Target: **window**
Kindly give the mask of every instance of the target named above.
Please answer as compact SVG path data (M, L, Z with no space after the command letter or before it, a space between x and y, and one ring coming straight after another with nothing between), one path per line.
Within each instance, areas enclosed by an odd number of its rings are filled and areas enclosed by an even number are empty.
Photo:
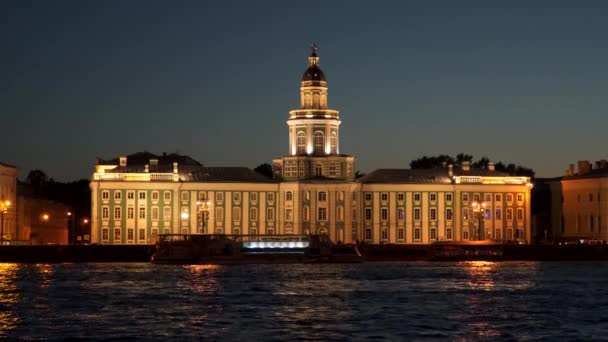
M436 202L437 197L436 193L431 193L430 196L430 201L432 202Z
M159 220L159 208L157 207L152 207L152 213L151 211L152 216L152 220Z
M159 229L157 228L152 228L151 233L152 238L156 241L158 234Z
M267 220L270 221L274 221L275 219L275 212L273 207L269 207L271 208L267 208Z
M310 199L310 191L306 191L303 193L304 199L305 201L309 201Z
M500 220L502 219L501 212L501 208L496 208L495 211L495 218L496 220Z
M519 194L518 192L517 197L517 202L521 203L522 201L523 203L523 194ZM592 196L590 193L590 200L592 200Z
M513 200L513 195L511 194L506 194L506 201L508 202L512 202Z
M337 167L335 163L331 163L329 166L329 176L336 176L337 174Z
M224 220L224 208L222 207L217 207L216 210L216 220L219 222L223 222Z
M501 229L496 229L495 235L495 239L500 240L502 240L502 233Z
M337 221L344 221L344 208L342 206L338 206L337 208L336 217Z
M445 198L446 202L452 202L453 198L452 194L451 193L447 193Z
M365 208L365 220L367 221L371 221L372 219L372 209L370 208Z
M511 208L507 208L506 211L506 220L508 221L512 221L513 219L513 209Z
M236 221L241 221L241 208L239 207L234 207L233 210L233 220Z
M365 199L365 201L372 201L372 193L365 193L364 197Z
M114 198L116 201L120 201L122 198L122 192L120 191L115 191L114 194Z
M398 193L397 196L397 200L401 202L403 202L405 197L404 194L405 193Z
M291 209L285 209L285 220L288 221L293 221L293 210Z
M140 200L145 200L146 198L146 192L140 191L138 194L139 201Z
M452 228L446 228L446 238L447 240L451 240L453 239L452 234Z
M223 192L216 192L215 197L216 201L223 201L224 197L224 196Z
M501 202L502 198L501 194L495 194L495 202Z
M403 228L399 228L397 231L397 239L401 241L405 240L404 239L405 232Z
M141 241L145 241L146 237L146 233L145 229L141 228L143 229L139 229L138 240Z
M385 201L384 202L388 201L388 193L381 193L381 201Z
M491 218L491 209L485 209L484 218L486 220L490 220Z
M414 201L416 202L420 202L421 198L421 194L419 193L415 193L414 196Z
M324 150L324 134L320 131L318 131L314 133L314 154L323 154Z
M159 192L157 191L153 191L151 195L152 196L152 200L154 201L158 201L159 199Z
M254 207L250 208L250 220L255 221L259 220L258 219L258 209L257 207Z
M109 219L109 207L104 207L106 206L102 207L102 219Z
M134 219L134 207L128 207L127 210L127 219Z
M462 211L462 216L464 221L468 221L469 219L469 209L467 208L463 208Z
M469 194L467 193L463 193L462 196L462 201L464 202L468 202L469 200Z
M480 201L480 194L476 193L474 194L473 195L473 201Z
M300 177L304 176L304 162L300 162L299 165L298 170L299 168L299 175Z
M365 231L365 240L367 241L371 241L372 239L372 229L370 228L366 228Z
M404 208L398 208L397 211L397 218L400 222L401 221L405 219L404 211Z
M388 208L381 208L381 212L380 210L381 216L381 220L383 221L387 221L388 219Z
M414 240L418 242L420 241L421 237L421 229L419 228L415 228L414 231Z
M167 221L171 220L171 208L169 207L164 207L164 212L163 217L165 221Z
M116 220L120 220L122 215L120 214L122 214L121 209L121 207L115 207L114 210L114 219Z
M120 243L121 241L121 232L120 228L115 228L114 231L114 243Z
M485 194L484 195L484 201L487 202L491 202L491 198L492 198L491 194L487 193Z
M293 199L293 193L289 191L287 193L286 191L285 197L286 201L292 201Z
M145 219L146 217L146 208L144 207L140 207L139 210L139 219Z
M327 201L327 193L325 192L319 192L318 195L318 201L323 202Z
M357 213L357 209L356 208L352 208L352 219L355 223L357 221L358 217Z
M297 132L296 142L297 150L297 154L305 154L306 152L306 139L305 132L301 131Z
M508 240L512 240L513 238L513 230L511 229L507 229L507 238Z
M337 153L337 136L335 132L332 132L330 139L331 152L333 153Z
M318 164L316 165L315 166L315 176L322 176L323 174L322 169L322 165Z
M337 197L338 201L344 201L344 192L342 191L338 191L337 193Z
M325 208L318 208L318 221L326 221L327 219L327 209Z
M250 199L252 202L256 202L258 199L258 193L256 192L251 192L250 195Z
M387 228L383 228L381 231L381 240L384 241L388 240L388 230Z
M464 240L468 240L469 238L469 231L467 230L463 230L463 238Z
M133 242L134 238L134 230L133 228L129 228L128 230L127 228L127 239L129 242Z
M451 208L446 208L446 220L448 221L452 221L453 219L453 212Z
M308 206L304 206L303 209L303 221L308 222L310 219L310 210Z
M435 228L431 228L430 231L430 239L432 240L436 240L437 238L437 229Z
M105 200L109 200L109 191L102 191L102 199Z
M185 191L181 192L181 200L184 201L188 201L189 197L189 193Z
M133 200L134 198L134 191L128 191L127 194L127 199L129 200Z
M105 228L103 229L102 230L102 241L107 242L109 242L109 229Z
M420 221L421 217L421 209L419 208L415 208L414 211L414 220L416 221Z
M241 200L241 193L239 192L234 192L233 195L233 201L236 202L240 202Z
M164 201L170 201L171 199L171 192L169 191L165 191L164 194Z
M267 193L267 201L272 202L274 201L274 193L270 192L271 193Z
M517 208L517 220L519 221L523 221L523 208Z
M432 221L436 221L437 219L437 209L435 208L431 208L430 211L430 220Z
M589 217L589 232L593 233L594 229L594 218L591 214Z

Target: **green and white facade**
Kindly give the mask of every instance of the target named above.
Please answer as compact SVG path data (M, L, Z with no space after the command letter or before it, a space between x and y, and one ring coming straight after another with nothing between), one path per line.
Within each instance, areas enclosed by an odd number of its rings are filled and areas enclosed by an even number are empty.
M321 233L329 235L332 240L347 243L362 241L371 243L423 244L446 240L451 241L485 239L530 241L530 179L526 177L512 177L494 170L491 163L487 169L472 169L466 164L430 170L379 169L355 181L355 156L340 154L339 133L340 119L338 111L327 108L327 83L319 65L319 58L314 50L301 82L301 107L290 112L288 120L289 136L288 155L273 160L274 179L266 178L247 168L206 167L187 156L140 153L107 161L98 161L90 185L92 192L91 242L102 244L152 244L159 233L287 234Z

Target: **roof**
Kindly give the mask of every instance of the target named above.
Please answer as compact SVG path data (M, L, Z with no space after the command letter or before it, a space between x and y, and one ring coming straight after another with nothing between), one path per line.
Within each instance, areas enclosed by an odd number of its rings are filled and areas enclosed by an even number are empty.
M200 182L245 182L268 183L276 183L276 181L270 178L268 178L246 167L199 167L191 171L191 181Z
M308 66L308 67L304 73L301 81L326 81L325 76L323 72L318 65L314 64L313 64Z
M431 169L378 169L365 176L357 180L362 183L435 183L440 184L451 183L452 180L448 173L448 168L433 168ZM494 170L484 169L472 169L465 171L459 168L454 168L454 176L473 176L496 177L510 176L506 173Z
M16 166L1 162L0 161L0 166L2 166L10 168L15 168L16 170Z
M159 168L163 166L172 166L175 161L181 166L202 166L202 164L189 156L176 154L176 153L158 155L145 151L143 152L137 152L126 156L127 160L127 168L131 166L143 166L150 163L150 159L158 159ZM97 163L99 165L120 165L120 157L107 160L98 159Z
M600 168L596 169L591 170L587 173L581 175L577 174L576 174L572 176L567 176L561 177L561 180L571 180L584 179L599 178L608 177L608 168Z

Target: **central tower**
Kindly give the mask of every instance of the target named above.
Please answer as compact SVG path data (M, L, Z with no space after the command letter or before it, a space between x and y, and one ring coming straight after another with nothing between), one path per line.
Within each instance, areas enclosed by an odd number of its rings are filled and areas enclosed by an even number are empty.
M299 180L318 177L346 180L354 179L353 169L354 157L350 156L340 155L339 132L340 120L338 111L327 108L328 91L326 78L319 64L318 48L314 44L310 47L312 51L308 59L308 65L301 78L300 97L300 108L290 111L287 123L289 128L289 149L287 157L273 160L275 177L287 180Z

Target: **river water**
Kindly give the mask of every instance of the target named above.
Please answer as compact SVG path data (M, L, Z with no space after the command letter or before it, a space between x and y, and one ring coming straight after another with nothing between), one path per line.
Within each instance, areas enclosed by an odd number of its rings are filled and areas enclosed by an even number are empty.
M143 263L113 264L109 263L32 265L16 264L0 264L0 337L34 340L72 338L87 340L93 339L274 341L305 340L337 341L348 340L542 340L607 339L608 332L608 262L464 262L460 263L394 262L392 263L198 266L172 266Z

